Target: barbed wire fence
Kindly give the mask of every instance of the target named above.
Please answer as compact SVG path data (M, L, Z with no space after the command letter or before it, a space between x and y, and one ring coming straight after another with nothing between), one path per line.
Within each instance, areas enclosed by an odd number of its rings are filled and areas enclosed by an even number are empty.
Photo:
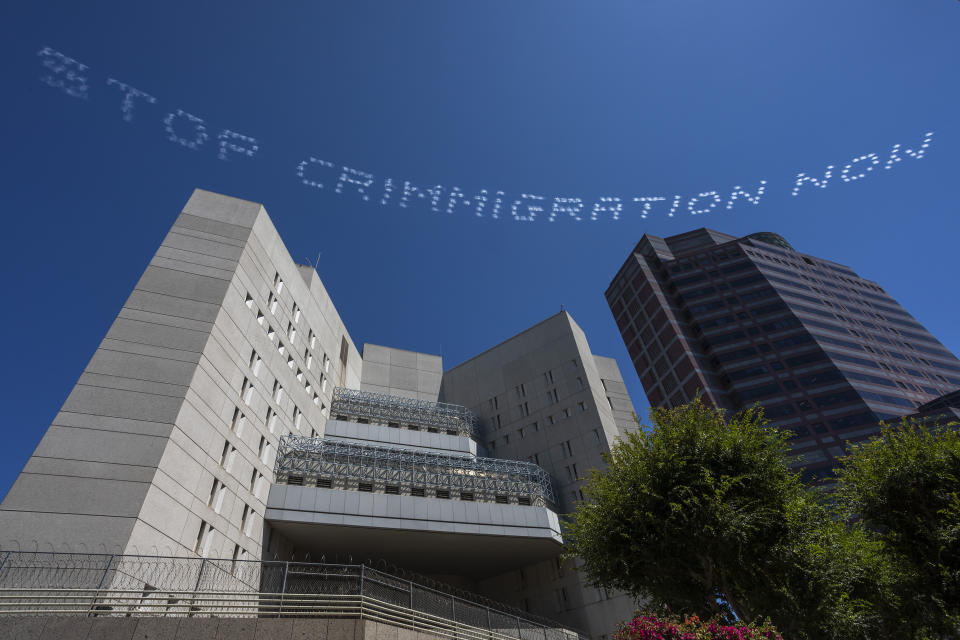
M586 640L579 632L539 617L523 614L478 596L470 598L422 584L411 575L395 575L366 565L317 562L238 560L51 552L0 551L0 615L65 615L189 617L350 617L376 620L464 639Z

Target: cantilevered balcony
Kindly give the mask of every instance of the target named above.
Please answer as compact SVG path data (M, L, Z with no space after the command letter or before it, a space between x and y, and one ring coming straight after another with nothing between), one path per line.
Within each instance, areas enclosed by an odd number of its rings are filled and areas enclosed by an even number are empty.
M347 553L359 557L378 557L426 574L452 574L485 577L559 554L562 541L557 516L552 507L555 498L549 474L538 466L524 462L303 437L289 436L282 438L276 466L277 484L271 488L265 519L300 549L320 553Z
M336 419L363 422L376 422L388 426L407 428L465 436L480 440L480 423L478 417L466 408L459 405L432 402L339 387L334 390L330 415Z
M546 506L554 503L555 499L550 475L538 465L523 461L450 454L440 452L295 436L281 438L275 471L277 483L315 486L399 495L532 506Z

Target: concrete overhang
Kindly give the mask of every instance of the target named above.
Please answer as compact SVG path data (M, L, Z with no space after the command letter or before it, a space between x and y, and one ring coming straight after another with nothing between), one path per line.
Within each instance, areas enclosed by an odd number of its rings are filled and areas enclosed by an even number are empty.
M265 517L273 529L288 539L301 552L310 552L315 559L325 554L352 555L355 560L382 559L410 570L429 575L452 574L481 579L558 555L563 547L557 514L545 507L464 501L275 484L270 491Z

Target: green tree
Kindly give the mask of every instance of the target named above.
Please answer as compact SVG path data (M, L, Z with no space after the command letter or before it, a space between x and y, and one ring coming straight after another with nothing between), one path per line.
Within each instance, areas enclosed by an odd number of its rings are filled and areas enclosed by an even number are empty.
M838 505L846 517L860 517L883 544L887 553L901 570L898 605L891 615L891 621L908 624L912 637L960 638L960 435L953 425L943 428L930 428L915 421L903 421L898 425L886 428L879 437L857 448L843 461L838 473Z
M598 583L623 590L647 601L650 607L707 618L719 615L751 622L768 616L787 638L882 638L874 602L884 598L892 574L879 548L861 528L833 520L818 495L806 489L786 462L789 449L785 433L767 428L760 409L752 409L727 419L724 413L697 400L686 406L651 411L652 428L629 435L609 453L607 470L594 472L584 490L589 500L579 505L564 533L569 552L582 558L587 576Z

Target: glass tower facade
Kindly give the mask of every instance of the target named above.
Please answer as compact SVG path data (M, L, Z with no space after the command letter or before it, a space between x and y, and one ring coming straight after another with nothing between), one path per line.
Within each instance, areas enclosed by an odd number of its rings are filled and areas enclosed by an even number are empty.
M865 439L878 431L877 423L915 412L918 407L960 387L960 361L876 283L860 277L848 267L798 252L780 235L763 231L740 238L706 228L666 238L644 235L606 290L606 297L651 405L664 408L688 402L699 394L707 401L734 412L759 402L772 425L791 430L794 449L808 479L828 475L847 442Z

